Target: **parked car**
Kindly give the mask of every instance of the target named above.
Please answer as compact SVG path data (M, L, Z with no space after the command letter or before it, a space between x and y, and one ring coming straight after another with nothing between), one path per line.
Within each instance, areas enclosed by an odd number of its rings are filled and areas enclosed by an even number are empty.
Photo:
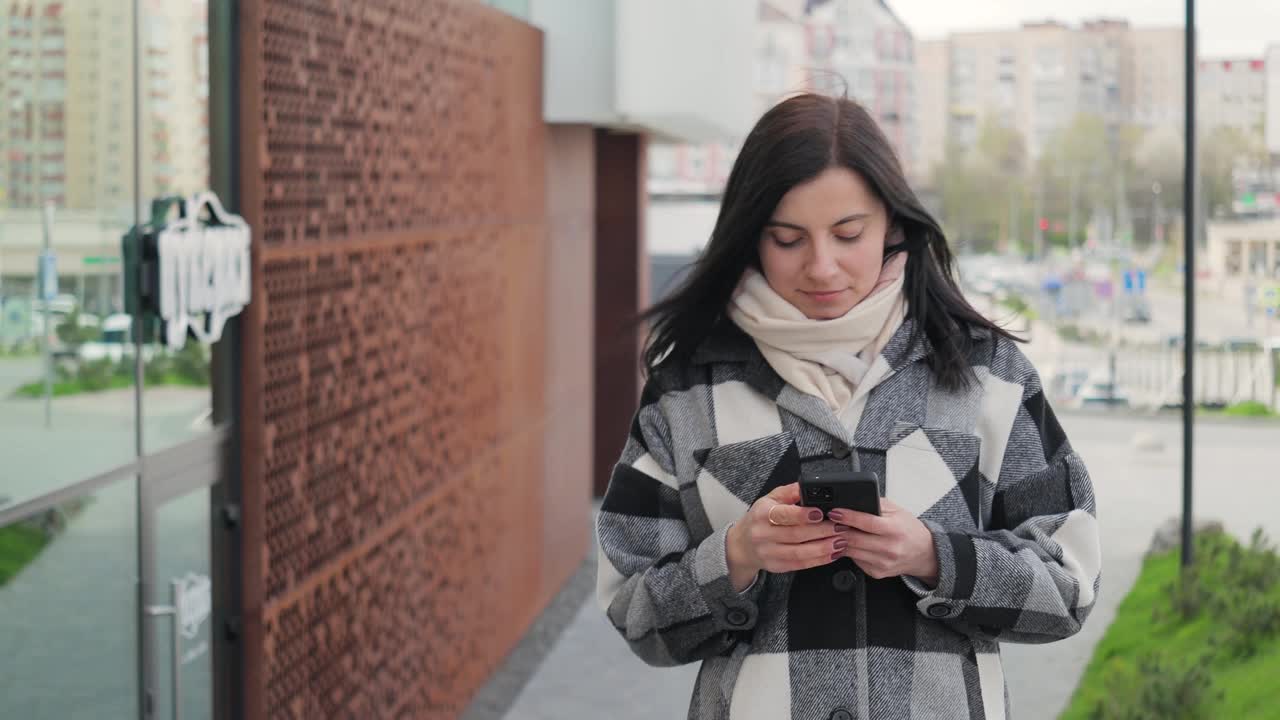
M75 295L69 294L59 294L46 303L45 299L39 298L34 298L31 305L33 314L38 316L43 315L47 303L50 313L56 315L60 314L65 316L73 312L78 306L78 301Z
M99 339L84 343L77 349L77 357L82 362L92 362L107 359L117 363L124 359L133 357L134 349L134 340L132 330L132 315L119 313L110 315L101 322L102 331ZM143 345L143 360L149 360L154 357L155 345Z
M1223 341L1222 345L1222 349L1235 352L1260 351L1263 347L1263 343L1258 339L1247 337L1231 337Z
M1160 342L1165 347L1171 349L1183 348L1183 336L1179 334L1166 335ZM1215 349L1215 344L1203 339L1199 338L1196 341L1196 348L1202 350L1208 350Z
M1065 398L1073 398L1077 397L1083 385L1087 382L1089 375L1087 371L1082 369L1073 369L1061 371L1051 371L1048 375L1048 381L1047 386L1053 396Z
M55 358L74 358L77 354L77 344L74 339L70 342L64 340L62 336L64 326L74 318L79 329L83 331L90 331L100 327L100 319L95 315L73 311L69 312L55 304L50 306L48 315L49 323L55 330L48 335L52 354ZM45 337L45 313L42 305L40 310L32 312L29 323L31 337L38 339ZM72 333L73 338L80 333Z
M1145 324L1151 322L1151 315L1149 306L1145 302L1137 301L1126 305L1122 311L1121 318L1123 322L1131 324Z
M1126 394L1116 385L1106 378L1092 377L1080 387L1073 404L1078 408L1101 407L1128 407L1130 403Z

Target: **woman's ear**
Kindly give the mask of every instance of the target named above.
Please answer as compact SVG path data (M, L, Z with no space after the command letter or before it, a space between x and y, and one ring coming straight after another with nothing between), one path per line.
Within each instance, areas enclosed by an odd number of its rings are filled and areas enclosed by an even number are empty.
M905 234L900 224L892 220L885 240L885 247L888 248L901 244L905 241Z

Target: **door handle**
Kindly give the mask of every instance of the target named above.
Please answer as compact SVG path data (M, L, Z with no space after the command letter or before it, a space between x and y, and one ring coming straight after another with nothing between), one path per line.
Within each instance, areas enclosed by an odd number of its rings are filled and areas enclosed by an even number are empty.
M169 617L170 621L172 644L171 658L172 708L172 714L173 720L181 720L181 620L179 606L183 584L182 580L175 579L171 581L171 605L149 605L144 608L145 615L149 618Z

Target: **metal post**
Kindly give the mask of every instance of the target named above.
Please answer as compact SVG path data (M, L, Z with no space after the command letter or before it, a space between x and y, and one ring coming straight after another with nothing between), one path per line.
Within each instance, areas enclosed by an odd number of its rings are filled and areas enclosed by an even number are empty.
M171 627L171 685L173 720L181 720L182 714L182 697L181 668L183 660L182 655L182 635L181 628L183 620L183 596L184 582L175 578L171 583L171 601L175 610Z
M1161 214L1162 216L1159 198L1162 187L1158 180L1152 183L1152 192L1153 196L1152 207L1152 225L1151 229L1153 246L1159 246L1164 240L1160 232Z
M51 264L48 259L51 253L51 238L54 208L51 202L45 205L43 215L43 237L40 270L40 294L44 302L44 343L44 385L45 407L45 429L51 428L51 410L53 367L51 336L56 335L56 330L52 327L51 302L56 293L56 287L51 294L49 285L55 281L49 272Z
M1280 405L1277 405L1277 383L1280 379L1280 361L1276 360L1280 352L1280 347L1272 347L1264 344L1264 351L1266 351L1268 372L1264 387L1268 390L1263 396L1269 396L1270 400L1269 407L1273 410L1280 411ZM1268 297L1268 306L1266 310L1266 321L1264 338L1271 339L1272 319L1278 308L1273 303L1274 298Z
M1042 260L1045 256L1045 244L1044 231L1041 229L1040 222L1043 212L1044 184L1043 175L1038 179L1037 192L1035 197L1034 214L1034 226L1033 234L1034 256L1037 261Z
M133 67L132 107L133 161L133 201L134 227L140 226L142 218L141 206L142 198L141 171L142 140L141 117L143 106L142 68L142 24L140 0L131 0L132 19ZM137 589L138 608L145 609L151 601L152 588L146 583L154 575L145 568L154 568L154 531L153 506L147 502L148 498L146 472L144 468L137 479L137 515L139 527L137 557L140 579ZM139 713L141 720L154 720L157 716L154 687L154 631L144 612L138 625L137 642ZM140 308L134 313L131 324L135 354L134 419L135 453L141 463L144 448L142 434L143 370L141 363L142 314Z
M1268 350L1269 366L1268 384L1270 389L1270 397L1271 407L1273 410L1280 411L1280 405L1277 401L1277 375L1280 375L1280 348L1273 348Z
M1108 392L1108 410L1114 411L1116 392L1118 380L1116 359L1119 342L1120 329L1119 322L1119 292L1113 292L1111 300L1110 335L1108 362L1109 381L1110 385ZM1072 213L1073 219L1075 210L1073 204Z
M1193 560L1192 517L1194 423L1195 402L1194 397L1195 307L1195 237L1196 131L1195 115L1196 59L1195 38L1195 0L1186 0L1184 64L1185 95L1184 198L1184 327L1183 428L1183 489L1181 565L1184 577Z
M1017 236L1017 224L1016 199L1018 190L1015 189L1010 191L1009 206L1008 230L1007 237L1007 252L1013 252L1018 249Z
M1069 182L1069 202L1067 247L1070 249L1075 249L1075 237L1077 230L1077 223L1078 187L1079 183L1078 172L1074 170L1070 173Z
M1229 392L1225 389L1226 383L1225 379L1226 371L1226 358L1225 351L1218 350L1213 355L1216 367L1216 392L1219 402L1225 403L1229 401Z
M212 363L212 396L215 425L229 424L233 429L228 438L222 479L211 488L211 509L220 516L212 526L211 552L214 583L214 621L211 650L213 669L213 720L228 720L253 714L246 711L244 669L251 666L242 631L241 610L245 584L242 569L242 521L229 522L229 511L242 507L241 468L241 351L243 340L240 317L230 319L221 341L214 348ZM239 84L241 80L239 19L241 0L224 0L208 4L210 65L224 70L210 76L210 176L213 189L230 212L242 213L239 166Z

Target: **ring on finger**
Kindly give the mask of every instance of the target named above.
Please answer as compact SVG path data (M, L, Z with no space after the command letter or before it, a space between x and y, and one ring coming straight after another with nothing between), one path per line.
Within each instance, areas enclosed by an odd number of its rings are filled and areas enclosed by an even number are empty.
M776 504L771 507L767 515L768 520L772 525L776 526L780 526L782 524L775 521L772 517L772 512L781 505Z

